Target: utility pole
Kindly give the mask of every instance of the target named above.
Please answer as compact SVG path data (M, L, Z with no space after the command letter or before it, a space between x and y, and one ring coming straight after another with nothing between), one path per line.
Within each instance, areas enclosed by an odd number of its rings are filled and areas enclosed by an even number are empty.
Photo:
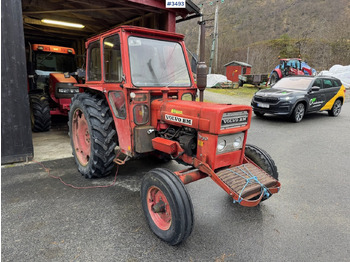
M217 33L218 21L218 0L216 3L215 14L214 27L213 38L211 52L209 64L209 67L208 74L211 74L212 64L214 56L215 48L215 42L217 38L218 32Z
M247 58L246 62L248 65L249 57L249 47L248 45L247 52Z
M218 54L219 40L218 29L219 31L218 26L218 20L217 18L216 27L216 44L215 59L215 70L217 73L218 69L218 65L217 67L218 59Z

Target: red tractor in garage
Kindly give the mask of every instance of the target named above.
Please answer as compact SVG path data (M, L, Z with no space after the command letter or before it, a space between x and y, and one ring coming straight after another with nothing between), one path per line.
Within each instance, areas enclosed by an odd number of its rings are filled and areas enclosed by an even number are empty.
M315 69L314 69L307 65L307 63L303 61L299 58L288 58L284 59L280 59L280 62L271 73L269 82L272 87L279 79L280 79L287 76L300 75L313 75L316 73Z
M75 49L68 47L38 44L34 44L29 47L28 62L28 68L29 70L28 79L31 115L32 131L39 132L49 131L51 126L51 115L62 115L67 116L71 99L75 93L79 92L79 88L73 86L78 82L73 76L64 76L64 72L71 72L76 71L75 60Z
M115 164L122 165L132 158L152 154L165 159L172 159L188 166L185 170L173 172L167 169L157 168L150 171L143 177L141 188L142 207L151 230L161 239L172 245L177 245L186 239L191 233L193 226L193 206L185 185L208 176L232 197L233 201L245 206L255 206L280 190L276 165L269 155L263 150L255 146L246 144L252 113L251 106L220 104L202 102L206 79L206 67L202 58L197 70L198 89L193 77L184 42L184 35L157 30L130 26L122 26L89 39L86 43L87 52L86 83L77 85L81 92L73 96L69 114L69 130L74 157L80 173L87 178L102 177L110 174ZM199 88L201 102L194 101Z

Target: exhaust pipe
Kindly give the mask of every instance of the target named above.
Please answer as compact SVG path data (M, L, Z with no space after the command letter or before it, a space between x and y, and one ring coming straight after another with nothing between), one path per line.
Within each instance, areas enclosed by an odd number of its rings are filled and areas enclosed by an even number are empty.
M204 98L204 91L206 87L207 81L207 67L205 63L205 21L202 21L198 22L201 28L200 43L200 60L197 65L197 86L199 90L199 98L200 102L203 102Z

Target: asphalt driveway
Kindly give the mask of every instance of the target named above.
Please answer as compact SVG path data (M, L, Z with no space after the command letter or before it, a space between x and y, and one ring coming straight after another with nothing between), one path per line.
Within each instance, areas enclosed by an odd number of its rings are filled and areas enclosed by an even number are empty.
M282 185L281 192L253 209L233 204L231 198L209 178L187 185L194 207L195 224L192 234L183 244L175 247L169 246L155 237L148 227L142 213L139 192L141 178L149 170L157 166L177 170L184 167L174 162L162 165L150 158L132 161L120 167L115 185L107 188L75 189L66 186L48 175L60 177L66 182L80 187L110 185L113 181L113 176L96 180L86 180L78 173L72 157L43 162L44 167L37 163L1 168L2 261L348 261L350 237L350 212L348 195L350 190L350 103L345 103L341 114L338 118L329 117L325 112L306 116L301 123L295 124L275 116L268 116L263 119L253 117L247 141L264 149L273 157L278 168Z

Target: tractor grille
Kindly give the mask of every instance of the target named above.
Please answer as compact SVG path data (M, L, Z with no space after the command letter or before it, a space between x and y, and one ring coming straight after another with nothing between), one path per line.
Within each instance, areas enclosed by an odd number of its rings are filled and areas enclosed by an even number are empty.
M221 122L221 130L223 130L231 128L241 127L247 125L248 121L248 111L238 111L236 112L227 112L223 114Z
M274 104L272 103L277 103L279 100L279 98L275 97L267 97L259 96L255 96L254 99L257 102L261 102L270 103Z

